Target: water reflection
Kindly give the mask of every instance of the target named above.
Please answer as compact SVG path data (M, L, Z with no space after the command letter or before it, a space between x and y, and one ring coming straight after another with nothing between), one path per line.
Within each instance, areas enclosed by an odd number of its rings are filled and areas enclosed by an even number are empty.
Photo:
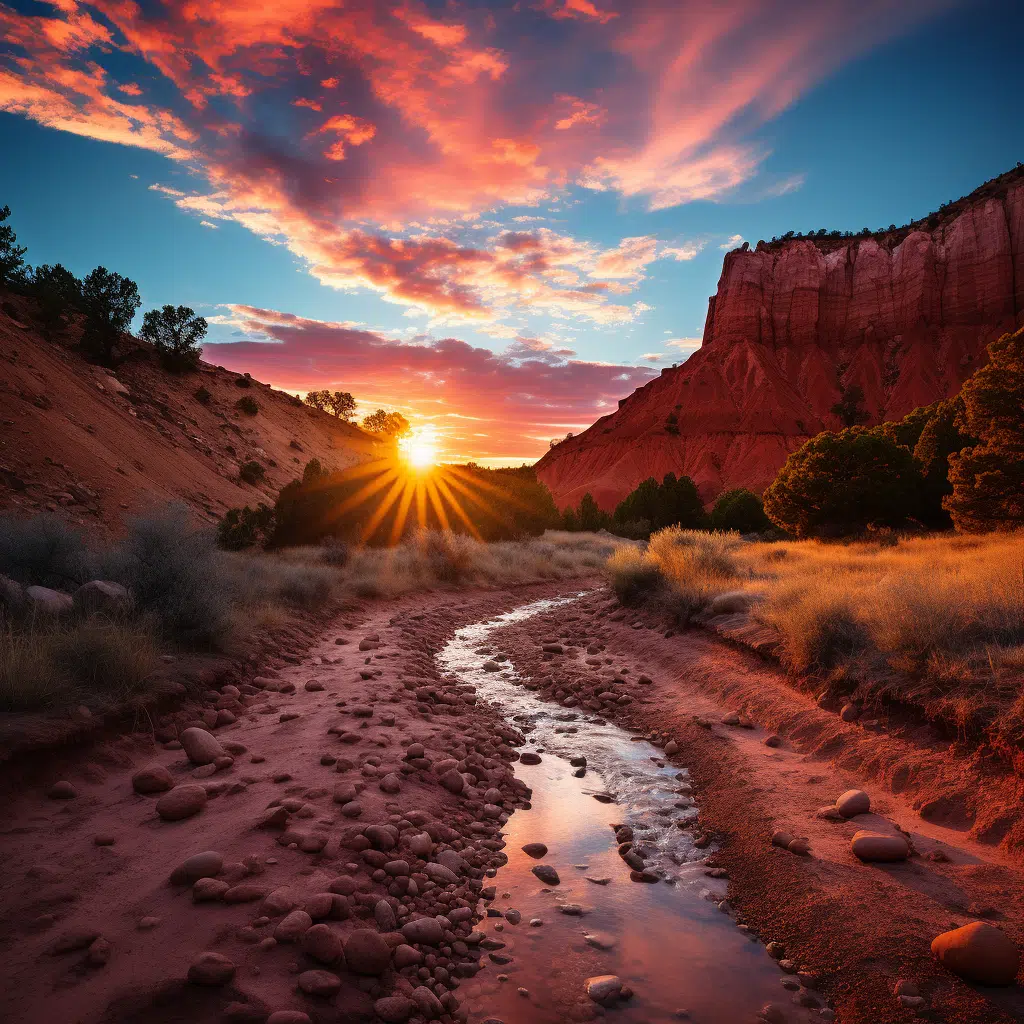
M498 916L485 917L478 928L505 944L476 978L464 982L459 996L476 1021L498 1018L508 1024L543 1024L588 1019L602 1012L585 996L585 980L594 975L617 974L636 994L610 1013L627 1024L652 1024L683 1019L714 1024L752 1020L765 1001L783 1001L778 969L761 947L739 931L708 897L711 885L699 863L703 855L684 826L696 817L685 772L663 762L660 750L587 712L569 711L542 700L513 681L520 678L510 661L500 661L501 672L485 671L482 665L496 653L488 639L492 631L577 599L536 601L488 621L463 628L438 655L440 669L476 686L479 697L498 706L528 737L527 749L543 751L541 765L516 764L516 774L533 789L532 810L515 812L504 829L509 863L497 873L493 911L518 910L523 918L515 925ZM612 824L629 824L659 884L635 883L619 854ZM522 845L542 841L550 849L542 862L556 867L562 884L548 889L530 871L538 862L520 852ZM588 763L584 777L575 778L568 759L583 756ZM573 904L582 906L582 916L564 914L560 908Z

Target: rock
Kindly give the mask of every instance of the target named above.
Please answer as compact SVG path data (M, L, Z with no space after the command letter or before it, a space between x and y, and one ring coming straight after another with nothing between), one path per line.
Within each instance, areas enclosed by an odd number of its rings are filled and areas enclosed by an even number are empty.
M534 866L531 870L533 874L544 883L548 885L556 885L560 884L560 879L558 873L555 868L550 865L542 864Z
M440 946L444 940L444 933L440 924L436 919L424 917L406 923L401 929L403 936L409 944L422 944L434 946Z
M77 797L77 790L69 781L63 780L54 784L48 791L48 797L52 799L71 799Z
M382 899L377 902L374 907L374 918L380 931L384 933L393 932L397 927L397 919L394 910L387 901Z
M173 788L174 784L173 778L167 768L159 765L152 765L144 768L135 773L132 778L133 789L137 793L145 795L165 792Z
M788 1019L784 1010L778 1004L770 1003L762 1007L758 1015L760 1019L768 1024L787 1024Z
M532 842L524 845L522 849L528 856L537 859L544 857L549 850L545 844L538 842Z
M230 888L230 884L225 881L208 877L197 879L192 888L193 902L209 902L221 900Z
M204 986L221 986L231 981L235 973L236 967L226 956L213 952L205 952L193 961L188 970L188 979L191 983Z
M842 721L849 723L856 721L860 717L861 713L860 708L853 704L845 704L840 711L840 717Z
M417 1010L417 1005L413 1000L401 995L394 995L376 1000L374 1004L374 1011L379 1018L387 1024L402 1024L410 1018Z
M89 947L87 952L86 959L87 964L92 967L100 967L106 965L110 958L111 952L111 943L101 936L96 938Z
M888 372L858 373L870 425L957 393L963 380L984 360L984 346L1015 326L1015 312L1023 308L1024 193L1019 177L994 195L991 189L966 201L958 214L908 232L899 243L879 236L824 243L802 238L727 253L717 291L709 303L703 343L688 360L637 389L595 429L556 445L536 464L537 478L550 489L558 508L576 506L587 491L608 512L646 477L658 479L685 466L706 501L726 487L747 487L760 494L775 478L787 455L817 433L837 426L830 409L840 394L833 375L820 373L823 366L877 367L880 351L893 353ZM664 423L669 412L677 416L676 430L652 432L649 425ZM939 354L954 349L960 358L943 361ZM688 397L699 390L700 403Z
M203 786L196 784L190 784L176 787L162 795L156 803L156 810L159 816L166 821L176 821L190 817L198 813L205 807L207 800L207 792Z
M802 856L808 855L810 851L810 846L809 841L805 838L795 838L788 844L787 848L791 853Z
M98 930L87 928L66 931L50 944L48 951L52 955L59 955L87 948L100 936Z
M425 833L419 833L409 838L408 845L411 852L416 856L424 859L430 856L434 848L434 844L429 834Z
M206 851L191 856L173 870L170 876L170 883L177 885L191 884L202 878L213 877L220 873L223 866L223 856L217 851Z
M772 834L771 841L771 845L784 849L788 849L789 845L795 838L791 833L781 830Z
M1003 931L990 924L978 921L940 934L931 943L931 951L945 967L966 980L985 985L1004 986L1013 984L1019 968L1020 956L1015 944Z
M322 970L309 970L300 974L298 978L298 986L304 992L310 995L326 998L334 996L341 989L341 979L335 974Z
M674 739L670 739L665 745L664 749L664 753L669 756L675 755L679 752L680 748L679 744Z
M613 1003L620 997L623 987L623 983L620 978L614 975L602 975L589 978L586 982L586 992L590 999L602 1005L609 1005Z
M266 1024L312 1024L311 1018L305 1012L294 1010L279 1010L270 1014L266 1021Z
M252 883L241 883L231 888L224 894L223 898L224 902L231 904L250 902L262 899L266 894L266 888Z
M400 792L401 788L401 783L399 777L393 773L389 773L379 780L378 784L381 791L388 794L396 794Z
M909 854L909 847L905 839L898 835L886 835L864 830L856 832L851 842L851 851L861 860L867 862L893 862L905 860Z
M342 941L340 935L325 924L314 924L302 936L302 949L312 958L323 964L334 964L341 958L343 950Z
M424 867L424 872L431 880L440 885L449 885L458 884L459 880L458 876L450 869L441 864L433 863L427 863Z
M380 975L388 968L391 960L391 950L387 942L379 933L365 929L358 929L348 935L344 943L344 952L346 964L354 973L371 976Z
M842 794L836 801L835 807L844 818L851 818L859 814L867 813L870 809L870 797L862 790L849 790Z
M217 759L228 755L217 739L210 733L203 729L196 727L186 729L180 734L179 739L187 756L192 763L200 766L215 763Z
M281 887L270 892L264 899L260 909L263 914L273 917L287 915L297 905L297 899L294 893L287 887Z
M453 769L441 775L439 780L441 785L446 789L454 794L458 794L462 793L465 787L465 781L462 775Z
M400 970L412 966L417 966L423 962L424 955L413 947L406 944L399 944L394 951L394 962L396 969Z
M112 581L92 580L80 586L73 595L73 604L76 610L89 614L101 613L108 615L121 615L130 610L132 602L126 587Z
M441 1017L444 1013L444 1006L433 992L425 986L422 985L412 990L411 997L422 1014L429 1020L434 1020Z
M752 602L752 596L742 591L731 591L717 595L712 600L708 608L709 613L714 616L739 613L748 611Z
M284 917L274 930L274 938L279 942L289 943L298 941L312 926L312 918L304 910L293 910Z
M71 596L62 592L41 586L28 586L24 591L30 612L35 615L57 617L71 612L73 608L73 600Z
M542 763L542 758L537 752L527 751L521 754L520 762L525 765L536 765Z

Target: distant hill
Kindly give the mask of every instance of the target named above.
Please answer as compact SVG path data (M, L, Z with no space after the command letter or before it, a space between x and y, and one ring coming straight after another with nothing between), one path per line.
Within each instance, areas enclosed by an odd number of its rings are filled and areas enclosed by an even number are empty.
M367 459L381 449L381 441L356 426L300 404L293 396L225 369L202 363L198 372L172 375L161 368L148 344L129 339L127 357L112 371L87 363L76 351L77 329L73 326L49 342L36 329L33 300L12 293L0 293L0 511L30 514L49 509L78 524L96 524L116 533L123 518L178 500L187 503L200 519L214 521L229 507L273 501L279 488L300 474L309 458L336 470ZM238 478L241 465L254 461L264 468L263 481L252 485ZM245 397L255 400L259 412L252 416L235 407ZM195 396L201 388L210 395L205 403Z
M772 481L788 454L819 432L857 422L869 424L900 418L914 408L951 395L984 360L987 343L1024 323L1024 171L1018 167L929 217L899 229L843 238L816 235L742 247L727 254L716 294L711 299L701 348L678 368L669 369L619 403L620 407L582 433L558 444L536 464L538 477L551 489L559 508L577 504L586 491L609 510L643 479L671 472L692 476L706 501L731 487L745 486L760 492Z

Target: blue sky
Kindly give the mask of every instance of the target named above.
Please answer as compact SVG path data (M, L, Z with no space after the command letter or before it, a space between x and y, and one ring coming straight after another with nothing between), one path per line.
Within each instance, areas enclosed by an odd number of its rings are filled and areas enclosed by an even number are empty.
M296 79L254 64L251 51L228 47L204 54L205 79L154 56L151 33L199 31L184 18L176 28L123 26L105 6L81 4L71 16L34 1L5 11L0 114L0 193L32 263L61 262L80 275L99 263L136 279L146 307L184 303L212 319L210 341L260 340L265 348L216 346L214 358L290 389L342 386L367 405L386 404L436 422L454 455L495 460L537 457L546 437L586 425L645 379L646 369L558 376L571 363L657 368L684 359L689 349L667 341L699 338L727 247L796 229L878 227L917 218L1024 159L1024 122L1019 109L1019 51L1024 5L1005 1L898 4L908 24L893 37L884 25L897 7L886 2L815 4L837 12L816 27L804 49L790 41L801 21L762 27L756 5L716 36L674 92L665 83L679 56L644 42L662 70L645 81L639 71L588 72L588 56L636 57L643 5L545 0L527 47L500 34L503 4L410 5L402 16L396 67L381 69L380 53L323 52L323 67ZM494 372L517 370L515 407L474 432L458 428L459 408L484 423L470 377L414 366L405 355L447 337L495 354ZM526 97L500 88L522 61L545 59L553 38L578 60L574 75ZM442 124L392 89L449 83L455 67L469 113L460 112L458 90ZM346 351L371 337L385 372L370 374ZM783 53L796 71L789 83L785 62L745 83L762 50ZM530 135L539 110L578 120L567 130ZM323 137L339 140L331 163L295 155ZM305 351L295 339L320 321L336 329ZM420 151L424 131L451 143L456 156ZM289 358L281 359L279 314L292 315ZM423 397L424 380L448 393L441 412ZM46 28L63 19L74 24L73 46ZM283 27L260 23L253 35L279 43ZM720 117L716 99L735 87L741 98ZM336 117L309 131L296 129L299 118L328 116ZM55 81L54 62L89 80ZM594 392L566 398L569 379ZM708 155L713 169L689 183ZM588 142L566 141L580 130L593 133ZM125 102L147 113L125 118ZM510 151L495 163L495 140ZM339 85L321 86L340 66ZM311 95L318 111L294 101Z

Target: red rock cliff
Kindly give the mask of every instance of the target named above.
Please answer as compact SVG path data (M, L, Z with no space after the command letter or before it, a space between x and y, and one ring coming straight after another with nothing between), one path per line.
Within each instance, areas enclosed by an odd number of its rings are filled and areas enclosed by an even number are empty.
M680 367L668 370L621 402L620 408L571 440L562 442L537 463L538 476L550 487L560 508L577 504L586 491L609 510L644 478L672 472L691 475L708 501L729 487L746 486L759 492L771 482L789 453L820 431L843 426L830 410L854 384L861 387L870 424L901 417L913 408L952 395L984 359L986 343L1024 323L1024 173L1018 170L994 180L948 210L899 232L847 240L796 240L727 254L716 295L710 299L702 347Z

